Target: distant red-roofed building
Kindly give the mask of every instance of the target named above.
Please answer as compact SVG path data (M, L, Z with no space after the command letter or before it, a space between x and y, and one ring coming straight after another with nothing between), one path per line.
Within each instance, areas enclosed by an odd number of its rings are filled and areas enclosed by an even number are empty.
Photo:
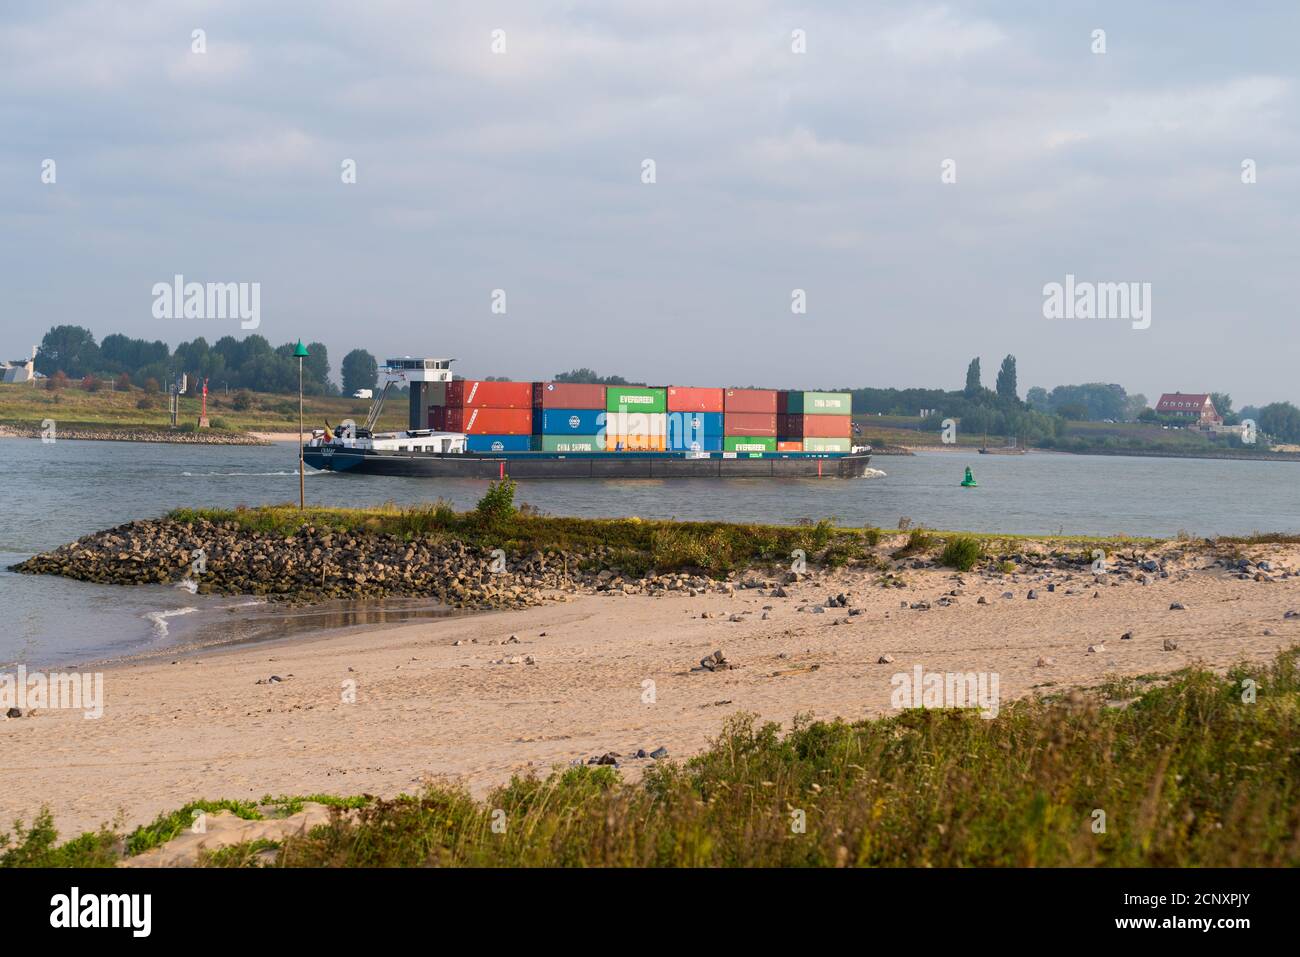
M1163 394L1155 407L1156 413L1161 416L1189 419L1189 424L1205 427L1221 425L1223 420L1215 408L1209 394L1186 394L1176 392Z

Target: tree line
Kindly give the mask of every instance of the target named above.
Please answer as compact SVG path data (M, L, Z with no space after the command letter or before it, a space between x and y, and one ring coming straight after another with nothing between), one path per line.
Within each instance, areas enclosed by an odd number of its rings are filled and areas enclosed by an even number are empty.
M209 379L209 389L226 388L272 393L293 393L298 389L298 362L294 355L296 342L273 346L264 336L253 334L241 339L226 335L210 345L203 336L178 344L174 350L164 341L139 339L115 333L98 342L88 328L61 324L50 329L43 338L35 358L35 371L51 378L86 379L112 379L121 385L135 385L151 391L164 390L183 373L193 379ZM308 344L309 357L303 360L303 389L306 394L337 395L341 389L331 379L328 349L321 341ZM378 378L378 363L368 351L355 348L344 357L342 365L343 390L347 395L361 388L373 388Z

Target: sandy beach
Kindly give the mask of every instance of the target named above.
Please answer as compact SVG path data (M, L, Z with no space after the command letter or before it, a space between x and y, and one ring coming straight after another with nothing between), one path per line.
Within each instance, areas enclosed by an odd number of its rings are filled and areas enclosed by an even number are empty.
M1260 661L1300 641L1300 619L1283 616L1300 605L1300 555L1292 546L1262 546L1249 551L1272 561L1271 581L1239 578L1193 552L1167 564L1169 577L1096 584L1091 574L985 575L938 569L907 570L905 588L881 587L878 572L837 572L786 586L786 598L747 589L697 596L589 595L530 609L216 650L188 657L116 666L106 670L104 714L92 721L75 711L49 710L1 722L12 785L0 794L0 818L9 822L49 805L64 836L120 818L128 828L196 798L259 798L266 794L393 794L412 791L433 778L459 779L478 795L512 776L603 754L666 747L674 760L702 749L728 715L744 710L787 724L796 714L856 719L890 712L891 676L919 665L929 671L997 672L1003 704L1019 696L1095 684L1111 676L1168 672L1197 661L1220 670L1242 660ZM701 657L720 649L736 668L713 672L698 670ZM850 596L851 606L813 610L840 592ZM622 767L633 778L648 760L632 759Z

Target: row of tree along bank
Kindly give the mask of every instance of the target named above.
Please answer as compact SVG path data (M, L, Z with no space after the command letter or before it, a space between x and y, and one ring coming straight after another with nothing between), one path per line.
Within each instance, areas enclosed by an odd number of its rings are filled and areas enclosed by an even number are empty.
M36 353L35 370L48 378L60 374L74 380L93 378L160 391L182 374L209 381L213 388L245 389L269 393L296 393L298 386L298 362L294 357L295 342L275 347L262 335L250 334L240 340L227 334L210 345L203 336L179 344L173 351L165 341L137 339L120 334L108 335L98 344L90 330L74 325L59 325L47 331ZM303 386L305 394L338 395L341 389L330 379L330 362L327 347L321 341L308 343L309 357L303 361ZM344 394L375 386L378 375L377 360L366 350L354 349L345 356L342 365Z

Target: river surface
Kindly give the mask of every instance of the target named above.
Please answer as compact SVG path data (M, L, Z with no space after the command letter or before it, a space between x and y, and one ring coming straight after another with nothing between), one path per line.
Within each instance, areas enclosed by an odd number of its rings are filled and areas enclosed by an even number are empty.
M933 452L909 456L877 456L871 466L885 473L862 479L547 481L521 482L517 499L555 515L703 519L782 523L828 518L844 525L896 528L901 517L930 528L1025 534L1217 535L1300 530L1300 463L1067 455L981 456L970 452ZM239 598L194 595L174 586L117 587L10 573L8 565L94 531L181 507L227 507L298 501L297 450L292 442L260 447L7 439L0 441L0 621L0 666L20 662L45 666L358 624L409 620L442 613L431 601L340 602L324 608L286 609ZM472 507L488 485L481 480L387 478L309 472L305 478L308 502L323 505L411 504L446 499L459 509ZM973 468L980 487L966 490L958 485L967 464Z

